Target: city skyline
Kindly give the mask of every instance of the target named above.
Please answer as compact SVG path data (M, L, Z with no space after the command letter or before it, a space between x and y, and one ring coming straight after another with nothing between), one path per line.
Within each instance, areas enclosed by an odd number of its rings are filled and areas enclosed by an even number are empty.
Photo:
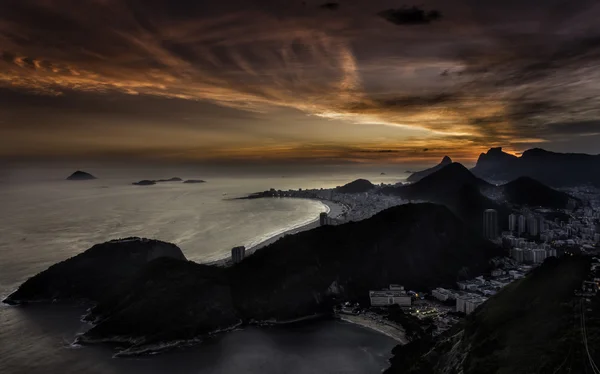
M388 11L414 5L390 1L340 1L335 7L320 1L231 1L223 3L100 0L81 2L66 0L6 0L0 6L0 161L94 160L129 161L333 164L350 163L438 162L444 154L462 162L473 162L481 152L498 145L514 155L534 146L558 152L600 153L598 42L600 3L582 0L567 3L560 1L424 1L414 10ZM435 10L440 17L427 18Z

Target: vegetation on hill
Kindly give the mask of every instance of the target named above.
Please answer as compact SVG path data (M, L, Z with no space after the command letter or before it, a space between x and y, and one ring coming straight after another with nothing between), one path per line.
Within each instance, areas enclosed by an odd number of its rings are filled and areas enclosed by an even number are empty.
M504 195L510 203L519 205L536 206L541 206L549 208L563 209L567 207L569 200L574 198L563 192L555 190L534 179L527 177L520 177L502 186L501 185Z
M346 300L368 303L368 291L397 283L419 289L452 284L461 276L472 276L488 270L489 260L501 253L500 249L467 229L463 223L445 207L433 204L408 204L388 209L366 220L335 226L326 226L286 237L260 250L240 263L228 268L201 265L169 258L158 258L142 268L111 266L116 249L106 258L95 261L86 253L81 255L86 265L72 259L35 282L23 288L21 296L36 295L50 283L55 285L57 299L79 297L97 302L88 319L96 322L96 326L80 338L82 342L108 341L129 342L130 352L146 349L150 345L168 341L186 339L254 321L289 320L332 311L333 305ZM68 292L75 281L81 289L76 293Z

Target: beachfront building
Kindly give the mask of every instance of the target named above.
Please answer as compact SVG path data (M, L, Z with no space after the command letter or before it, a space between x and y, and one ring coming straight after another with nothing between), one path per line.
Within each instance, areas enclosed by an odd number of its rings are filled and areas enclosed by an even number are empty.
M320 226L324 226L329 224L329 220L328 213L324 212L321 212L319 216L319 220Z
M240 262L244 259L245 255L245 247L243 246L240 246L232 248L231 253L232 262L235 264Z
M371 306L388 306L396 304L402 306L410 306L412 302L411 296L407 294L403 287L398 285L391 285L389 289L386 289L378 291L369 291Z

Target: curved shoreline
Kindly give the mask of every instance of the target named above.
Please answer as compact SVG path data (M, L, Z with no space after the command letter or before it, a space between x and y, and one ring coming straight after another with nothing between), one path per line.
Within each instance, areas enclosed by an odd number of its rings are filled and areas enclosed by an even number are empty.
M275 242L286 235L290 235L305 231L319 227L319 216L307 222L298 225L294 227L289 227L272 234L265 238L251 243L246 250L245 256L251 255L256 251ZM336 218L342 215L348 209L344 205L327 200L313 199L306 199L319 202L326 207L326 212L330 218ZM224 257L206 262L197 262L207 265L212 265L223 266L227 265L230 260L229 254L226 254ZM287 199L299 199L301 198L287 197L283 197Z

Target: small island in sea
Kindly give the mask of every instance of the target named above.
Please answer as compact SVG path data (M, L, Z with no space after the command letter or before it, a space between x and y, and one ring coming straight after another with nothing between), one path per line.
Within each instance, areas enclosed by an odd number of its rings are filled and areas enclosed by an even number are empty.
M68 177L65 179L68 180L80 181L83 180L92 180L97 179L96 177L91 174L88 173L80 170L77 170Z
M134 185L141 186L155 185L156 183L156 181L152 180L142 180L140 181L131 183Z
M169 182L180 182L188 184L199 183L205 183L205 181L204 180L200 180L192 179L183 181L183 179L178 177L173 177L168 179L148 180L142 180L137 182L133 182L132 185L145 186L154 185L158 183Z

